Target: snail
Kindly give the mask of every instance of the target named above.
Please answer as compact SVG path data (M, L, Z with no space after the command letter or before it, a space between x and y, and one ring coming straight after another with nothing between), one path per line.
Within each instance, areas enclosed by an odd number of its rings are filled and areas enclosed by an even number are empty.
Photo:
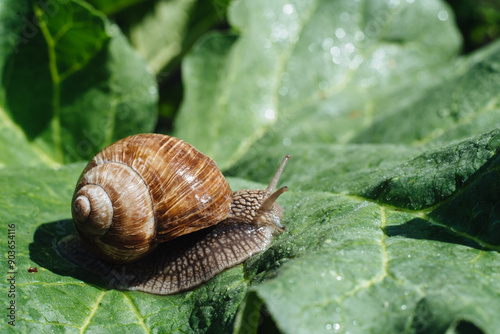
M286 156L266 189L232 191L214 161L187 143L177 138L159 134L140 134L124 138L105 148L92 159L83 171L77 183L71 206L73 219L78 235L67 236L58 245L59 252L69 260L102 277L110 287L122 290L136 290L157 294L172 294L191 289L209 280L217 274L246 260L253 255L266 249L270 244L273 236L285 230L281 223L283 209L275 200L289 188L285 187L276 190L277 183L290 156Z

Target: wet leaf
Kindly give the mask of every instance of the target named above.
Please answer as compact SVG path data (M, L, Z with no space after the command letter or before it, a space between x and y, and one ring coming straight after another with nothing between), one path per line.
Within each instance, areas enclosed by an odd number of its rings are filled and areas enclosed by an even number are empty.
M184 61L183 71L186 94L175 133L214 158L228 177L232 189L265 187L285 153L293 155L280 180L291 189L278 200L286 209L283 221L287 231L276 237L268 249L192 291L168 297L109 289L100 278L70 263L57 253L55 245L74 230L69 207L75 183L86 162L75 163L106 143L129 132L151 131L154 97L145 66L106 18L83 2L71 1L58 13L93 29L85 33L70 29L65 41L49 49L46 36L56 36L66 20L52 21L40 6L9 0L0 9L0 27L9 33L0 37L0 65L3 81L2 90L0 174L0 222L15 226L16 329L1 322L0 329L45 332L247 332L277 329L284 333L391 333L496 332L500 325L500 240L499 183L500 117L500 43L496 43L469 56L457 56L461 41L453 21L453 13L442 1L400 1L363 1L233 2L229 11L232 33L212 33L204 37ZM89 152L71 154L105 118L120 115L117 110L130 110L127 118L106 127L104 139L91 143ZM19 43L18 57L13 48L30 26L23 21L34 16L47 23L49 35L40 32L27 43ZM59 83L60 95L54 95L54 73L67 76ZM30 66L25 48L36 54ZM28 267L38 267L38 273L28 273ZM59 56L51 63L49 50ZM82 53L64 46L82 47ZM31 90L19 89L31 82ZM11 297L2 299L5 308ZM8 249L5 237L1 249ZM10 287L4 280L3 292Z

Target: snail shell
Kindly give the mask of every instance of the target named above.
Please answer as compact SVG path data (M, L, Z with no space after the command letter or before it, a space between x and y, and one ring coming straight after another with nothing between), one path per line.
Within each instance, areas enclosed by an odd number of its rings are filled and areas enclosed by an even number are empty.
M72 204L73 219L79 236L69 236L63 239L58 246L59 252L65 257L86 269L98 274L113 288L143 291L158 294L172 294L192 288L210 279L222 271L240 263L269 246L274 234L283 230L280 221L283 215L283 208L275 201L288 187L275 188L289 156L285 157L274 177L266 189L232 191L214 162L190 145L176 138L157 134L142 134L125 138L104 149L93 158L84 170L77 184Z
M124 263L136 261L151 252L158 244L215 224L225 219L229 215L232 192L227 182L218 169L216 163L190 145L176 138L157 134L143 134L125 138L104 149L93 158L84 170L77 184L73 198L72 213L76 228L86 245L101 258L109 262Z

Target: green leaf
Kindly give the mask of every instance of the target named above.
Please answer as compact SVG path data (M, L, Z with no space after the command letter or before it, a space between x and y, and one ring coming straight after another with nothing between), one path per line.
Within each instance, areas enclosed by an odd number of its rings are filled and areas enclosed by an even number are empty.
M213 26L224 21L229 0L212 0L208 1L184 0L161 0L155 1L133 0L122 0L118 1L106 0L89 0L95 7L107 15L112 15L139 54L143 57L160 80L166 79L179 65L180 60L198 38Z
M157 91L153 76L147 71L142 60L135 54L115 26L109 24L106 18L82 1L53 1L46 3L8 0L0 8L0 30L6 32L1 35L0 72L2 76L0 122L2 149L0 155L0 165L22 165L34 166L41 163L54 166L62 163L88 159L100 149L127 134L151 131L155 122ZM13 142L17 145L6 144Z
M58 241L74 231L69 210L74 185L86 163L60 164L76 160L71 153L88 131L100 130L102 100L128 104L135 120L108 127L109 140L131 129L142 132L144 123L153 122L139 110L152 110L153 95L126 101L127 93L140 81L145 66L102 15L81 2L68 2L86 15L79 15L83 25L91 17L99 28L87 37L67 39L87 51L77 52L62 46L51 51L66 56L52 64L58 73L66 73L73 63L88 63L60 83L70 94L59 95L66 101L56 122L53 116L53 85L46 38L41 32L19 47L19 56L13 57L13 49L26 27L23 17L31 18L38 10L20 1L9 1L0 8L0 40L0 61L3 81L22 70L41 81L25 93L34 97L22 100L13 88L2 86L0 177L0 221L15 226L15 298L1 298L4 311L13 299L16 304L16 328L0 322L0 332L149 332L246 333L276 329L284 333L415 333L472 332L495 333L500 326L500 211L500 167L500 42L469 56L457 56L461 44L450 9L440 1L301 1L292 2L236 1L230 8L231 33L210 33L202 39L182 64L186 94L176 130L178 135L215 158L228 177L232 189L265 187L285 153L293 155L280 181L291 189L278 200L286 209L283 221L286 231L274 239L270 248L192 291L170 296L109 290L100 278L68 262L55 251ZM47 125L32 138L29 133L40 126L17 121L8 102L15 98L26 105L49 104L48 114L39 115L22 108L29 117L45 117ZM55 123L66 136L60 151L50 138L58 138ZM39 56L32 60L39 72L29 71L26 47ZM84 47L91 37L101 50ZM6 259L9 239L0 241ZM8 292L11 284L4 279L1 289ZM99 80L103 68L112 73ZM59 20L47 31L58 31ZM38 273L28 273L28 267L38 267Z
M460 39L451 21L437 18L440 12L450 15L447 7L436 1L404 2L397 4L386 1L357 2L353 1L322 1L289 3L285 1L253 2L237 1L230 9L230 23L243 32L234 45L232 36L215 35L203 40L183 63L183 76L186 83L186 99L177 121L177 134L216 159L224 167L230 166L247 152L257 140L269 133L277 122L287 126L277 134L283 138L320 142L349 140L371 121L377 101L387 96L409 95L403 100L410 101L416 84L422 90L441 80L443 68L457 52Z
M114 0L116 1L110 0L89 0L88 3L92 4L95 8L101 11L107 15L111 15L116 13L125 8L128 8L133 6L147 1L148 0Z
M120 15L120 20L127 23L127 35L135 49L144 57L155 73L161 76L166 75L177 67L181 58L191 47L196 40L210 28L224 19L228 1L217 0L213 1L175 0L177 1L157 1L141 8L143 13L138 18L137 9L127 11Z
M255 263L255 273L264 272L279 265L279 269L269 271L274 274L254 289L283 333L319 332L331 330L336 332L418 332L423 329L442 334L456 323L472 324L487 333L494 333L498 325L496 301L499 296L500 212L498 212L500 130L464 142L421 155L402 165L394 165L390 174L385 168L373 169L372 174L389 174L379 193L369 195L342 194L342 192L303 192L288 201L295 202L286 213L290 219L286 225L289 235L285 238L280 238L264 256ZM404 207L415 203L413 199L422 198L426 204L432 204L424 209L409 210ZM378 188L373 179L358 181ZM319 166L329 165L331 157L317 163ZM458 173L471 168L476 171L465 176ZM452 169L460 182L447 176ZM285 182L294 190L294 177ZM314 154L315 149L303 150L303 155ZM297 175L292 162L288 174ZM440 159L435 157L455 156L455 159ZM294 157L300 161L301 156L299 152ZM427 161L427 166L422 167L421 161ZM424 160L428 155L436 159ZM432 203L425 202L427 198L433 199Z
M204 330L219 332L227 329L247 289L242 266L230 270L196 291L166 298L143 293L121 292L105 289L102 282L92 274L83 272L77 267L62 258L55 249L58 240L70 233L75 233L72 221L67 219L70 215L70 203L74 185L85 164L80 163L66 166L56 170L47 168L3 169L0 178L0 186L3 190L0 194L1 211L0 218L7 230L7 225L14 224L15 258L15 267L9 275L6 267L4 277L15 275L15 298L2 298L2 307L7 307L9 300L16 300L16 327L11 327L2 322L0 328L24 332L48 332L52 330L60 332L89 331L114 331L125 330L146 332L153 328L161 328L168 332L179 331L186 332ZM5 237L1 247L7 257L7 245ZM38 273L28 273L28 267L38 267ZM2 281L3 292L8 290L7 281Z

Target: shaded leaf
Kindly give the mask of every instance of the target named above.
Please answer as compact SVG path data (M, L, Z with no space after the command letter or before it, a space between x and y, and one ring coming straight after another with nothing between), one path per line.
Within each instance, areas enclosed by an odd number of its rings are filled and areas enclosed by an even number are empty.
M56 1L41 6L27 1L6 1L0 9L5 17L15 12L13 17L20 23L15 25L10 17L0 23L6 32L0 37L4 46L1 58L2 89L1 132L0 138L3 144L0 156L0 163L4 165L26 165L33 166L39 163L53 165L90 158L99 149L128 134L139 132L151 131L155 121L157 91L153 76L146 70L143 63L131 49L121 34L98 12L89 7L85 2L75 1L60 3ZM14 141L15 146L5 144Z

